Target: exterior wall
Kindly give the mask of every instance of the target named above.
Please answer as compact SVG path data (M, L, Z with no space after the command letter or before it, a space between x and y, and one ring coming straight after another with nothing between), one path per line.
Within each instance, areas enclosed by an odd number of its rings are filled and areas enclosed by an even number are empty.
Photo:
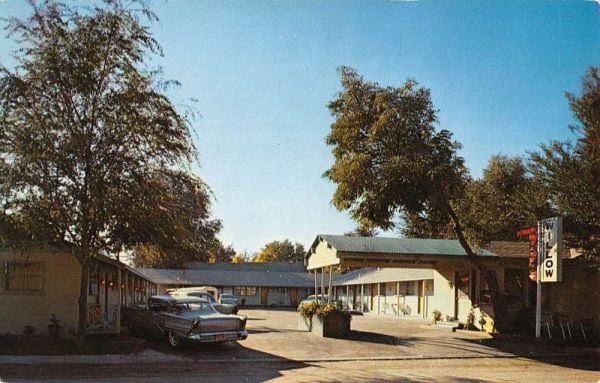
M432 301L430 304L432 311L436 309L440 311L444 320L448 317L455 317L455 299L456 287L454 283L454 276L455 270L450 268L436 268L434 271L434 278L433 282L434 286L434 293Z
M268 293L268 305L279 305L279 306L288 304L287 289L283 288L270 287L269 289L268 287L269 292Z
M33 250L29 255L29 262L43 262L44 266L43 276L44 280L42 290L30 292L6 291L6 277L4 265L8 262L25 262L25 257L19 256L15 258L11 252L0 252L0 261L3 267L0 277L0 334L21 334L25 326L33 326L37 335L48 335L48 326L51 314L55 314L60 326L59 336L63 337L68 333L69 329L77 327L78 307L77 303L81 271L78 262L72 255L64 253L56 253L50 250Z
M308 260L308 269L310 270L327 266L339 264L340 261L336 254L336 250L329 245L324 240L319 242L314 251L314 254L311 255Z

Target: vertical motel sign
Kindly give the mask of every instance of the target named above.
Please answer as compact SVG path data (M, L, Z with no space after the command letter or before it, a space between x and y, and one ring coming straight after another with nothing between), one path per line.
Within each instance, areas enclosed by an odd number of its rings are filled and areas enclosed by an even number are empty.
M538 277L540 282L560 282L562 279L562 217L555 217L553 218L545 219L540 222L540 229L539 238L541 239L539 248L538 261Z

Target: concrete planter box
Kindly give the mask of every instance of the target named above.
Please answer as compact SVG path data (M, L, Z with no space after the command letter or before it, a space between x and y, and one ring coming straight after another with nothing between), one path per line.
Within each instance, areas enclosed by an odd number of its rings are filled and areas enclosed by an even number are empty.
M298 321L298 329L309 331L322 337L339 338L343 338L347 336L350 331L350 319L343 316L343 315L329 315L324 321L315 316L310 320L301 316Z

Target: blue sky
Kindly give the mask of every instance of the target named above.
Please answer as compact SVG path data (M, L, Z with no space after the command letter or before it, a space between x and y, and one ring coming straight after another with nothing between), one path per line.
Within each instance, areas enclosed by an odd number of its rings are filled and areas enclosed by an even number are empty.
M464 146L461 152L473 175L479 176L489 157L496 154L524 155L551 140L573 138L567 127L573 120L563 92L579 92L581 78L589 66L600 64L600 8L596 2L503 2L301 1L180 1L155 1L151 3L161 21L151 27L164 52L164 57L152 62L164 68L165 77L179 80L183 85L173 95L174 99L196 98L202 118L194 122L202 165L196 172L212 187L215 196L214 215L223 220L222 242L233 244L238 251L258 251L267 241L289 239L308 246L318 233L342 233L355 227L346 212L338 212L329 203L336 187L320 176L333 162L330 149L323 142L333 120L326 107L340 89L337 67L344 65L353 67L368 80L399 87L408 77L431 89L441 128L449 129ZM25 0L0 0L0 15L25 15L28 10ZM15 46L1 36L0 61L9 62L7 54Z

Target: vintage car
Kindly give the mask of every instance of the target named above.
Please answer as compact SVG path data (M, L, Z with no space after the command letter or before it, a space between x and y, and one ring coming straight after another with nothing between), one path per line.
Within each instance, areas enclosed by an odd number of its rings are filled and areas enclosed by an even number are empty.
M174 347L179 346L182 340L197 342L216 342L221 343L246 339L248 334L245 329L247 317L243 316L222 314L216 311L210 302L201 298L189 297L177 297L166 295L153 296L148 299L147 304L135 305L124 308L122 314L123 325L131 333L142 333L148 336L166 337L170 345Z
M167 294L176 297L196 297L207 300L212 303L213 307L218 311L224 314L238 314L238 308L237 301L235 304L228 302L221 302L217 303L218 292L216 288L207 286L203 286L201 287L195 287L172 289L167 290Z

